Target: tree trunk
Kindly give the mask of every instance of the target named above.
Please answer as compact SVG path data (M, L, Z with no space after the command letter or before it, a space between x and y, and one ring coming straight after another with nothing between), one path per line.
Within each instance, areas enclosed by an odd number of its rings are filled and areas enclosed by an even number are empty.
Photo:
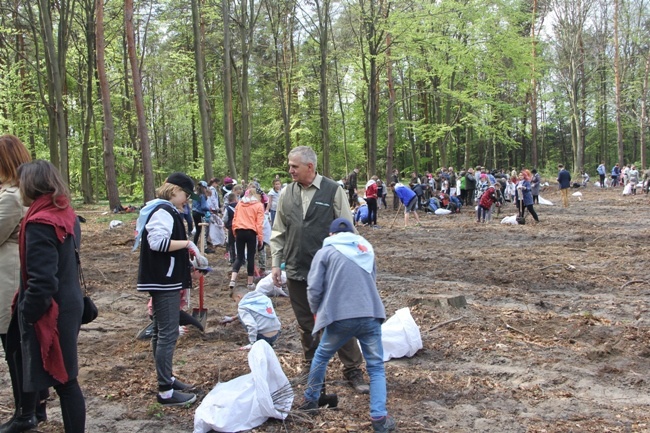
M319 41L319 51L320 57L319 72L320 76L319 91L319 104L322 150L322 158L323 162L321 172L325 176L330 176L330 169L329 165L330 159L329 126L329 114L328 81L327 77L328 67L329 39L329 14L330 0L324 0L321 5L320 1L316 1L316 6L318 11Z
M391 35L389 32L386 37L386 79L388 91L389 103L387 113L388 130L386 152L386 168L385 179L388 184L393 168L393 162L396 138L395 121L395 112L396 98L395 89L392 72L391 45Z
M335 56L333 60L336 84L336 90L338 103L341 116L341 122L342 130L343 150L345 165L345 173L349 173L348 169L349 167L349 158L347 144L347 129L345 111L343 101L343 97L341 89L341 80L339 76L339 65L338 58ZM336 46L333 39L334 50L336 51Z
M86 117L83 127L82 160L81 175L81 185L84 203L87 204L94 203L92 183L92 175L89 151L89 143L94 114L93 105L93 97L95 70L95 42L96 38L95 31L95 4L94 0L84 0L85 20L85 29L87 56L86 61L86 93L85 98L81 98L85 100Z
M234 132L233 106L232 101L232 74L230 50L231 50L230 33L230 17L229 0L222 0L222 11L224 30L224 37L223 44L224 48L223 59L223 75L224 95L223 99L224 109L224 137L225 147L230 176L236 179L237 175Z
M211 121L210 117L207 97L205 88L204 67L205 61L203 51L203 43L201 35L200 26L201 17L198 2L198 0L191 0L193 29L194 43L194 55L196 71L196 84L198 96L203 148L204 179L208 180L213 177L212 158L212 142Z
M642 169L647 168L646 161L647 157L646 146L646 138L647 108L648 83L650 68L650 52L649 52L646 59L645 68L642 86L641 99L641 112L639 124L640 132L641 166Z
M106 183L106 190L110 209L114 209L121 206L117 184L117 179L115 165L115 157L113 148L114 140L114 127L110 99L110 87L106 73L105 60L104 13L103 0L96 0L96 36L97 70L102 107L104 124L102 133L104 174Z
M536 48L537 42L535 36L535 25L537 14L537 8L538 0L533 0L532 11L531 34L531 82L530 105L531 117L530 115L531 137L531 163L532 167L537 168L538 166L537 131L537 96L536 65Z
M155 189L152 162L152 157L150 147L144 105L142 86L135 44L135 34L133 22L133 0L125 0L125 6L124 10L126 35L129 60L131 71L134 101L138 125L138 137L141 149L144 180L144 197L145 201L149 201L155 198Z
M622 108L621 103L621 84L620 57L619 34L619 27L618 23L619 13L619 0L615 0L614 3L615 8L614 11L613 23L614 27L614 61L615 87L615 114L617 130L618 162L622 168L624 164L624 153L623 130L621 115Z
M48 85L51 89L51 95L54 101L54 118L50 118L50 126L55 128L50 130L50 140L51 145L55 143L54 135L55 133L58 140L58 164L62 177L67 185L69 182L69 172L67 130L65 112L65 107L63 101L63 80L65 72L60 69L59 56L65 53L57 53L56 46L54 39L51 12L49 1L45 0L39 0L38 4L41 29L43 35L46 57L46 61L49 66L48 73Z

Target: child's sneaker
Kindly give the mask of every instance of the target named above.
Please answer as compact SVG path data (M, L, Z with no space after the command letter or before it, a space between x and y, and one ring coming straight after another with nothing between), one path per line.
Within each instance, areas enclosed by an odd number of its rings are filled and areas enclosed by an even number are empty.
M172 389L176 391L187 391L193 389L194 387L193 385L187 384L182 382L176 378L175 377L172 383Z
M388 415L377 419L372 419L371 421L374 433L386 433L391 432L396 430L396 423L393 417Z
M189 393L185 393L178 391L174 390L172 395L170 398L164 399L159 395L157 395L157 402L163 406L183 406L191 404L195 402L197 398L195 394Z
M229 288L232 289L236 286L236 282L235 280L231 280L229 284Z

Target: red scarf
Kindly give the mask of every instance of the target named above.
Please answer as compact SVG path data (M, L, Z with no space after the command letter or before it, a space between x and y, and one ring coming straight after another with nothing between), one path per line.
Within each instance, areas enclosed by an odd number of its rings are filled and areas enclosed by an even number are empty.
M51 193L39 197L32 203L22 221L19 236L19 251L22 286L22 290L29 290L28 283L26 261L26 227L28 223L36 223L53 225L57 238L62 244L68 235L74 236L74 231L76 215L70 206L68 199L64 196L57 197L56 202L61 208L54 205ZM51 376L62 384L67 383L69 379L65 365L59 339L58 321L59 307L53 298L50 307L46 312L34 325L36 336L39 343L44 368Z

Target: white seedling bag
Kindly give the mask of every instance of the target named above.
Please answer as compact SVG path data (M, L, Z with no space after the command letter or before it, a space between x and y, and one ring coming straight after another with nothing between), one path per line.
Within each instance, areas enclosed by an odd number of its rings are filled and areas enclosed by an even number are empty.
M419 329L410 313L410 309L406 307L396 311L394 315L387 320L382 325L383 362L385 362L392 358L410 357L423 347L423 345Z
M223 246L226 242L226 234L224 228L224 224L222 220L218 216L213 214L210 221L208 233L210 242L213 246Z
M538 201L540 205L554 205L550 200L544 199L541 195L539 196L538 197Z
M440 209L435 210L434 214L439 215L448 215L452 213L452 211L447 209L443 209L439 208Z
M505 217L501 220L501 224L516 225L518 224L516 218L517 220L517 215L514 215Z
M252 429L262 424L269 418L284 419L291 408L294 396L289 383L271 346L265 340L258 340L251 348L248 355L248 361L252 372L224 383L218 383L205 397L195 412L194 425L194 433L206 433L212 430L219 432L235 432Z
M272 231L272 227L270 219L270 215L266 214L264 219L263 226L263 242L270 245L270 240Z
M631 183L629 183L625 185L624 189L622 194L625 195L630 195L631 193L632 186Z

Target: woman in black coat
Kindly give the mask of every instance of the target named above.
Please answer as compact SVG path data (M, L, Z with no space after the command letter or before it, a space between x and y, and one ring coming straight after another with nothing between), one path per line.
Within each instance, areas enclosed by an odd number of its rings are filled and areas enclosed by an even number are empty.
M80 239L80 227L76 216L70 205L69 193L56 168L47 161L38 160L19 167L20 190L23 201L29 208L22 222L19 243L21 270L21 281L17 305L17 315L22 341L23 373L23 391L36 392L53 386L60 398L62 416L66 433L83 433L85 429L85 401L77 380L78 371L77 342L83 310L83 302L79 279L75 249ZM42 355L44 350L47 355L44 363Z

